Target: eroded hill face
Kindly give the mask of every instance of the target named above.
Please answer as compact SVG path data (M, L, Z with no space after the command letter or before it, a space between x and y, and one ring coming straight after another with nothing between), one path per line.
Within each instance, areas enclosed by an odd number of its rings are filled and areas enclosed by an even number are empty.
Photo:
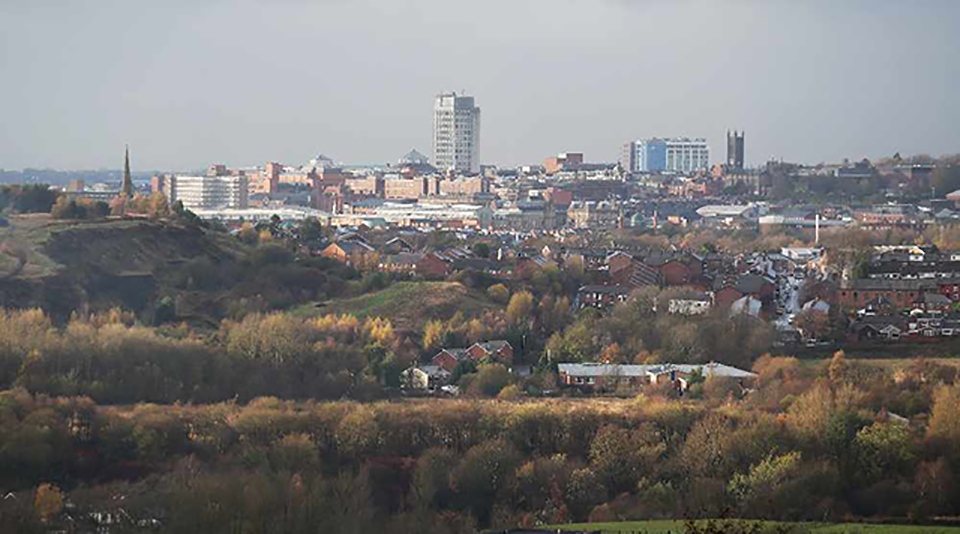
M235 261L240 253L236 244L226 240L225 236L215 235L201 228L163 222L141 221L120 221L127 224L84 225L69 228L53 233L44 250L48 256L58 263L74 270L81 270L84 274L138 275L155 274L162 277L163 270L201 256L207 257L213 261Z
M133 311L148 319L158 299L173 293L172 283L184 265L198 258L205 258L215 265L236 263L243 254L242 246L229 236L173 222L141 220L118 220L79 222L65 222L39 216L11 217L10 226L0 231L0 239L5 257L0 275L0 304L4 307L41 307L57 320L65 320L74 311L100 310L118 306Z

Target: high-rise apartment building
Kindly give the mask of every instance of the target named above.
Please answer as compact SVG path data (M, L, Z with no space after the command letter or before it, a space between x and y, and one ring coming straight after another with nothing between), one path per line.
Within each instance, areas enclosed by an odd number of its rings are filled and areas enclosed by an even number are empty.
M733 170L743 170L745 162L744 153L745 155L744 144L744 132L727 131L727 153L726 168Z
M474 98L453 93L444 93L436 96L434 107L433 128L433 165L441 171L453 171L474 174L479 172L480 109L476 106Z
M709 151L706 140L702 138L691 139L687 138L653 138L643 140L633 141L624 145L621 160L621 166L628 172L661 172L690 173L709 169Z

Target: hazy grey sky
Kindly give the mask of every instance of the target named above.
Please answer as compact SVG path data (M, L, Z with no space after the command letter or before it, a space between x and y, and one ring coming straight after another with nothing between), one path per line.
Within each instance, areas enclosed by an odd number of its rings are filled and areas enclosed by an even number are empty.
M772 156L807 162L925 152L935 154L960 152L960 30L959 0L789 0L188 0L0 0L0 169L33 166L64 168L120 167L124 143L130 143L135 169L190 169L221 161L233 166L260 164L268 160L301 164L320 151L348 164L394 161L412 147L429 154L432 98L440 90L467 90L482 108L481 161L505 165L536 162L558 151L584 151L589 161L615 161L623 141L646 136L707 136L714 161L722 160L726 128L746 129L748 162L756 164Z

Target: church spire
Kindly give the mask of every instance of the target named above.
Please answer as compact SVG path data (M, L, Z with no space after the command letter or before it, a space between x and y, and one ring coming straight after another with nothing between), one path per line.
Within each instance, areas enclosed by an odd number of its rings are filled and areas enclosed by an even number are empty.
M125 145L125 155L122 186L121 191L121 196L128 198L133 198L133 186L130 169L129 150L128 145Z

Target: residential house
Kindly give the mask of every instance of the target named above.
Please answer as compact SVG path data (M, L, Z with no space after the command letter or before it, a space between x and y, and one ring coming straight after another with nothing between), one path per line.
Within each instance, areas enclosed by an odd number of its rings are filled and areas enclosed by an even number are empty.
M535 256L525 256L518 259L514 271L515 275L521 278L529 278L542 271L549 268L555 267L558 265L554 260L539 255Z
M918 309L926 312L937 311L935 312L945 313L951 310L953 306L953 301L949 298L941 294L937 293L924 292L913 301L912 305L913 309Z
M708 294L703 293L685 298L677 298L671 299L668 303L668 313L688 316L699 315L704 315L709 312L712 305L712 300Z
M479 362L485 360L495 361L507 365L513 364L514 352L512 345L504 340L493 340L475 343L467 348L444 348L431 359L431 364L452 373L459 363L466 361Z
M757 318L759 318L762 310L762 302L751 295L745 295L732 303L729 309L730 316L747 316Z
M802 305L801 310L803 312L819 313L826 315L830 313L830 304L822 299L815 298Z
M736 289L732 284L723 285L714 292L714 303L718 308L727 309L735 302L744 296L741 292Z
M395 273L399 273L416 274L418 265L424 256L423 254L407 252L399 252L392 254L381 254L378 267L381 271Z
M467 358L467 353L466 349L458 348L444 348L431 359L431 364L441 368L451 373L456 368L459 363Z
M510 343L504 340L493 340L491 341L477 342L465 350L471 360L478 361L486 359L501 362L499 363L510 364L513 362L514 353L513 348Z
M386 242L380 249L381 254L388 254L409 253L414 251L413 246L401 237L394 237Z
M659 267L659 275L662 285L667 286L680 286L689 285L693 276L693 272L689 265L677 259L673 259L662 263Z
M776 292L776 284L768 277L755 274L746 274L739 276L734 287L743 295L750 295L765 304L772 303Z
M361 265L371 258L375 257L375 249L363 241L357 240L340 240L331 244L321 252L321 256L352 265Z
M436 252L430 252L423 255L417 263L416 268L417 273L424 276L433 277L446 277L450 268L450 261Z
M634 261L633 257L625 252L621 251L616 251L607 256L606 261L611 277L613 277L615 273L623 271L626 269L631 267Z
M906 323L902 317L895 315L886 315L882 316L865 316L859 319L850 326L850 341L859 341L882 340L895 341L906 335L907 331L907 327Z
M401 373L401 381L402 387L417 390L434 390L447 384L451 376L451 372L437 365L424 365L409 368Z
M845 308L854 309L861 309L869 302L879 297L886 298L895 308L902 309L909 308L914 301L924 292L937 292L938 285L936 280L895 280L858 278L848 281L839 288L838 303Z
M578 308L581 309L588 307L593 307L601 310L610 308L619 302L623 302L628 299L631 289L626 286L616 285L612 286L596 285L588 285L580 288L578 291L576 303Z
M659 273L658 269L642 261L637 260L627 253L620 251L616 251L606 258L611 282L616 285L629 286L633 288L645 286L657 286L660 282Z

